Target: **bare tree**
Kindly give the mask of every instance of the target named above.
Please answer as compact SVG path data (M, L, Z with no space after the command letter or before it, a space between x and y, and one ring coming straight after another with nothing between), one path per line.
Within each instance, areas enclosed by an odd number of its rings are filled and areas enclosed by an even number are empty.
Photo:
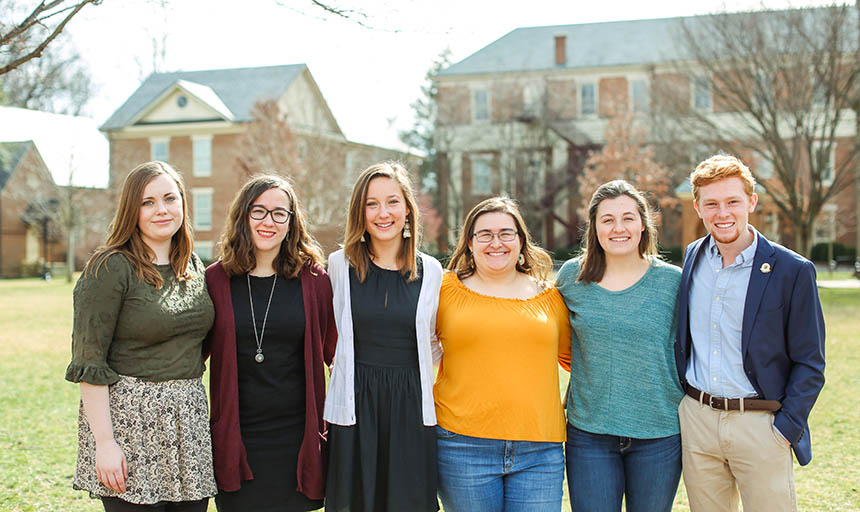
M88 4L98 5L103 0L84 0L70 1L62 0L40 1L35 5L25 6L13 0L7 0L0 3L0 11L6 20L17 17L19 22L0 21L0 75L3 75L32 59L40 57L49 44L61 34L69 22Z
M41 58L29 60L18 67L15 72L4 75L0 81L0 87L4 91L5 97L1 103L17 107L73 115L80 115L94 94L95 89L89 70L84 63L80 54L71 42L65 42L61 45L53 46L44 52ZM65 38L65 33L60 38Z
M617 179L624 179L644 193L656 212L677 205L678 201L673 192L674 187L672 172L655 158L655 147L646 143L647 131L630 110L615 108L612 117L608 120L605 135L605 144L600 151L592 153L587 159L580 181L581 188L587 192L596 190L603 183ZM589 198L586 192L580 204L580 215L586 218Z
M853 136L852 109L857 109L860 69L856 52L858 33L856 13L851 5L826 7L723 14L681 19L676 42L687 54L674 72L681 80L663 80L656 96L664 126L674 125L673 131L689 142L696 142L742 155L755 155L772 164L773 176L758 176L768 196L791 226L795 235L794 248L809 255L815 220L825 205L854 181L860 146Z
M338 224L342 219L342 211L337 207L348 202L349 197L341 143L330 140L320 135L296 135L289 125L287 115L282 113L276 101L272 100L256 103L253 112L253 119L241 141L236 163L242 171L249 176L261 172L272 172L289 177L295 184L310 222L314 227L328 228Z

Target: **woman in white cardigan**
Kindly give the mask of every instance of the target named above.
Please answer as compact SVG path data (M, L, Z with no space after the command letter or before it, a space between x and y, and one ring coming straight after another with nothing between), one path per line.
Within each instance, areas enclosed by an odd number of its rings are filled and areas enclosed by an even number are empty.
M418 252L418 209L406 170L399 163L387 162L368 167L357 179L350 203L343 249L330 255L328 272L332 281L338 340L323 418L329 422L329 464L326 495L326 511L438 511L436 493L436 420L432 390L434 362L438 363L442 353L434 334L442 271L440 264L431 257Z

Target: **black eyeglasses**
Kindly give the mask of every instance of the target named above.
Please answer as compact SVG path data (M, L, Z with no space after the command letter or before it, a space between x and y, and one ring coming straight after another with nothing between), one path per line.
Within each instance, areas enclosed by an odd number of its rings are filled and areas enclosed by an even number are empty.
M255 220L264 220L267 215L271 215L273 222L280 224L285 224L294 212L281 208L277 208L270 210L260 205L252 205L249 214L250 217Z
M496 233L494 233L488 230L481 230L473 235L476 240L481 243L490 243L497 235L501 242L512 242L518 237L518 231L511 229L504 229Z

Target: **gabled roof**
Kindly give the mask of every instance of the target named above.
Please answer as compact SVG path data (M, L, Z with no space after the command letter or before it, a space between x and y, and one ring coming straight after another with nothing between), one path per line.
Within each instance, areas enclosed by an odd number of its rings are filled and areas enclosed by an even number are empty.
M22 141L20 142L0 142L0 191L4 188L29 148L33 145L33 141Z
M697 23L708 23L713 15L695 16L551 26L517 28L461 61L452 65L437 74L441 77L464 75L589 68L651 64L685 59L685 50L678 42L682 23L695 32ZM555 65L555 36L565 36L566 63ZM826 16L827 7L817 8L804 8L806 14L813 18ZM848 9L848 15L856 18L856 9ZM730 16L742 16L750 13L729 13ZM764 16L773 11L758 11Z
M108 183L109 148L107 138L99 130L95 120L84 117L57 114L13 107L0 106L0 142L9 142L16 143L29 140L34 144L56 184L104 188Z
M149 76L126 101L100 128L105 131L121 129L137 118L148 107L156 100L178 85L229 119L239 122L250 121L253 106L259 100L279 98L302 72L308 67L304 64L292 65L214 70L155 73Z

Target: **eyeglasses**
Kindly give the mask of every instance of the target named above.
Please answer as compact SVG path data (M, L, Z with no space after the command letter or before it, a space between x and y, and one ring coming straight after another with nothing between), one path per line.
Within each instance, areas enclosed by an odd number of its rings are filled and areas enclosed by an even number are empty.
M250 210L249 215L251 219L258 220L264 220L267 215L271 215L273 222L280 224L285 224L294 212L281 208L276 208L271 210L259 205L253 205Z
M491 243L496 236L502 242L511 242L517 239L518 235L518 231L511 229L504 229L496 233L486 230L479 231L473 235L476 241L483 243Z

